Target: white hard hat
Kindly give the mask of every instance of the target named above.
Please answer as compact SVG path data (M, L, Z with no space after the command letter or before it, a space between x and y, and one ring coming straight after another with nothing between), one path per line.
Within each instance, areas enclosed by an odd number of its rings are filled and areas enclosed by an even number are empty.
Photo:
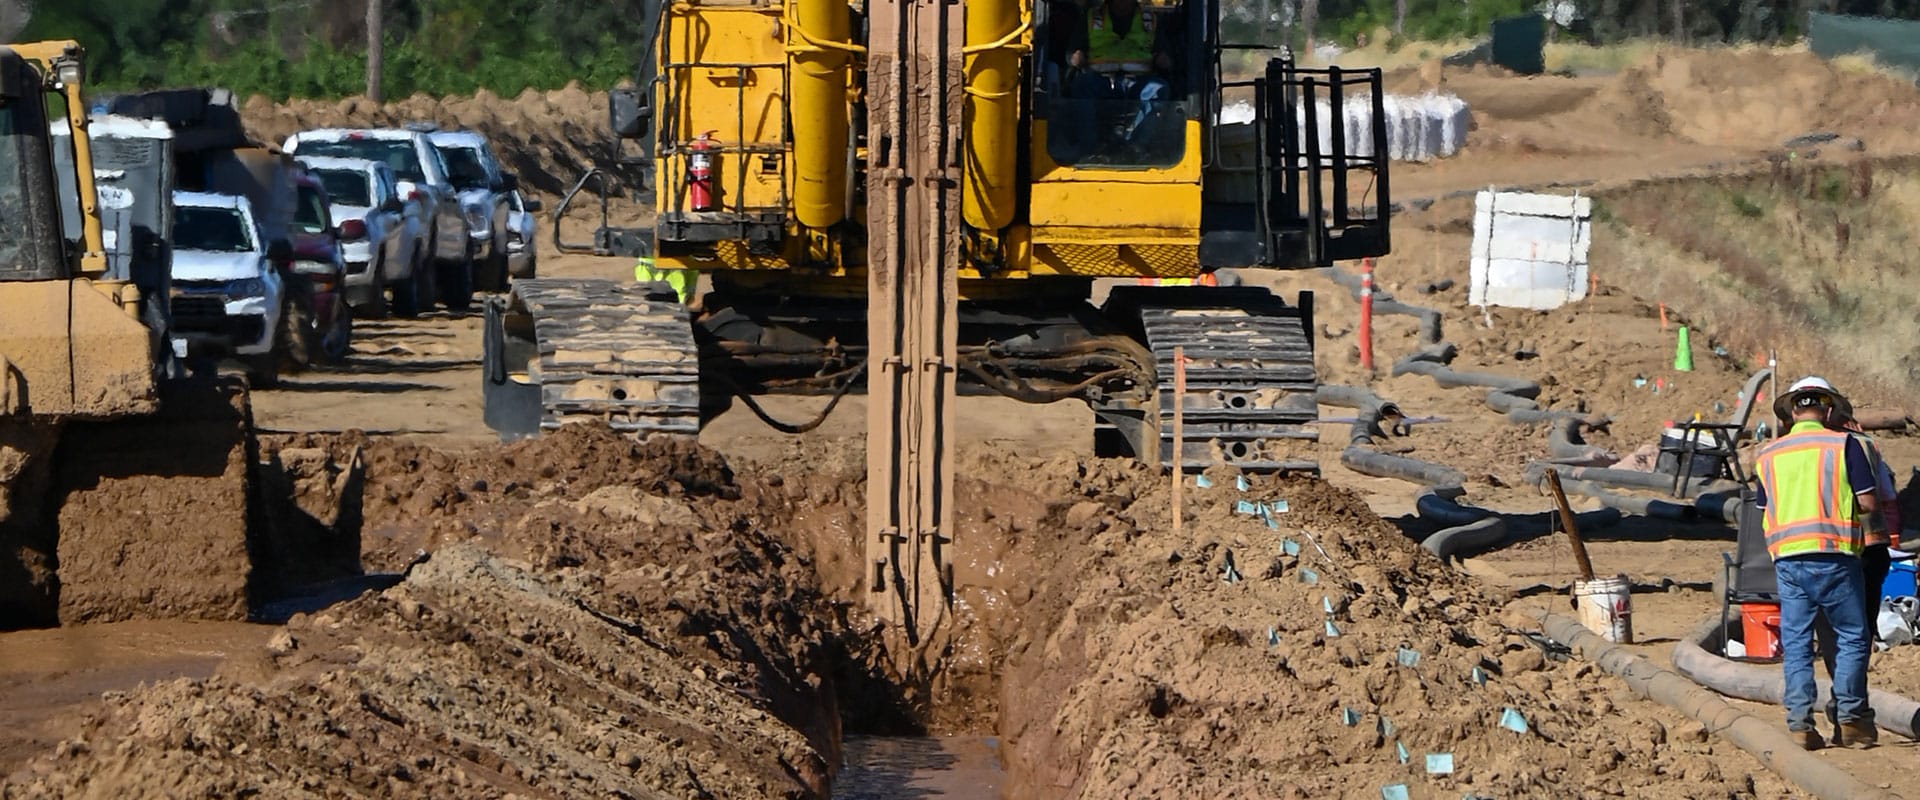
M1824 396L1831 406L1845 416L1851 416L1852 410L1849 402L1826 379L1816 376L1807 376L1791 384L1788 390L1774 401L1774 411L1776 416L1784 420L1790 418L1799 398L1807 396Z

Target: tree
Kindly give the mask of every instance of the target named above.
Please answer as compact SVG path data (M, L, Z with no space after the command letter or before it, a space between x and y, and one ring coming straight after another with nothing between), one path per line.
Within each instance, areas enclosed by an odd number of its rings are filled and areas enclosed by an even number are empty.
M383 102L384 42L384 10L382 0L367 0L366 21L367 32L366 81L366 96L375 103Z

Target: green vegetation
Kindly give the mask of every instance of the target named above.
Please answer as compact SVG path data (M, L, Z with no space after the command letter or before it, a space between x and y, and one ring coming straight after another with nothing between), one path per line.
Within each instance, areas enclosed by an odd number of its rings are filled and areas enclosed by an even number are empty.
M33 0L33 16L21 39L77 38L90 50L95 84L111 90L214 83L247 94L336 98L365 91L366 0ZM557 88L575 79L592 88L608 87L627 77L644 51L647 25L661 0L377 0L385 4L385 96L470 93L482 87L509 97L527 88ZM1366 37L1376 52L1445 55L1485 35L1492 20L1537 11L1540 0L1222 0L1224 40L1302 46L1308 38L1298 19L1317 18L1315 40L1351 47ZM1757 0L1583 0L1575 4L1585 16L1547 47L1553 68L1615 67L1631 59L1638 49L1569 49L1570 41L1610 45L1676 34L1691 42L1778 41L1799 37L1808 9L1920 18L1920 0L1795 0L1782 3ZM1376 33L1398 27L1399 34L1384 38Z
M361 0L97 0L73 4L41 1L20 40L75 38L88 48L94 85L109 90L188 85L218 85L280 99L292 96L334 98L365 92L366 7ZM648 1L602 2L543 0L386 0L384 94L391 99L412 94L469 94L483 87L508 97L528 88L557 88L575 80L589 86L606 88L629 76L642 51Z
M1911 254L1918 245L1909 223L1920 211L1920 160L1818 166L1783 163L1758 175L1675 181L1623 190L1607 199L1611 220L1595 233L1597 260L1619 266L1636 286L1697 318L1738 353L1778 348L1792 364L1835 364L1869 380L1871 393L1885 399L1909 397L1920 388L1920 320L1911 311L1920 301Z

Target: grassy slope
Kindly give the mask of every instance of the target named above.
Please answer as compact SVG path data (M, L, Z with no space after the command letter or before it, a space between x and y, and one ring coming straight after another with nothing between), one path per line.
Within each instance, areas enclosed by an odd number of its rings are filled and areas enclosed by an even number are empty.
M1603 198L1607 231L1596 238L1600 254L1653 297L1688 313L1738 357L1779 349L1782 374L1828 373L1856 394L1883 402L1900 402L1920 389L1920 286L1915 280L1913 220L1920 219L1920 161L1903 161L1806 167L1790 161L1765 174L1670 182L1639 187Z

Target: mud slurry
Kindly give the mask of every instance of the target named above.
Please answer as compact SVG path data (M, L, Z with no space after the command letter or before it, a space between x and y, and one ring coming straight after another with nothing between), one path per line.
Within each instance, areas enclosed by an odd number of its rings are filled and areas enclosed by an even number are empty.
M229 662L218 675L108 696L55 751L36 757L0 785L0 797L64 797L136 788L159 796L824 797L838 762L842 727L998 731L1009 797L1379 796L1380 785L1406 782L1417 796L1753 796L1747 768L1722 768L1704 734L1674 718L1610 712L1624 686L1576 664L1556 664L1496 618L1498 606L1347 495L1314 480L1260 481L1243 496L1228 475L1193 496L1193 523L1178 537L1168 531L1166 480L1122 462L1000 459L963 480L959 589L948 659L952 674L925 686L901 687L877 673L876 629L858 601L857 557L835 551L858 539L859 484L826 468L737 477L716 453L686 442L629 440L605 430L574 426L538 440L455 454L383 438L302 436L263 442L264 457L293 465L364 464L363 511L334 521L359 525L368 570L411 569L397 586L291 622L263 653ZM340 498L343 472L290 465L295 497L324 506ZM1240 500L1288 500L1277 530L1233 509ZM1427 752L1453 754L1453 775L1426 775ZM1498 727L1509 706L1528 719L1524 735Z
M595 592L565 576L546 580L509 566L471 545L441 550L398 587L334 611L295 620L270 646L253 676L170 683L114 700L75 737L16 777L8 797L68 797L106 788L140 786L176 797L233 796L254 791L266 796L600 796L620 786L631 796L810 797L826 779L825 761L803 736L679 657L666 634L597 614L579 601Z

